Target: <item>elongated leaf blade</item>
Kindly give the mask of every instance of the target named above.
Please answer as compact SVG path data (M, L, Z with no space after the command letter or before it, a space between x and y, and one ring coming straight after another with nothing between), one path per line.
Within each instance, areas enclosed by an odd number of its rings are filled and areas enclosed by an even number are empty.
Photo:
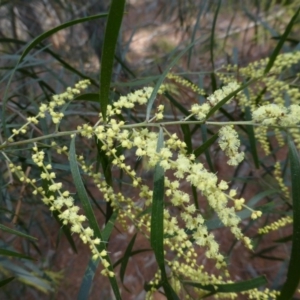
M114 210L114 211L109 220L106 224L105 228L103 229L101 234L102 234L103 241L108 242L110 236L114 227L116 220L118 216L118 210Z
M221 5L221 0L219 0L218 3L214 17L211 31L210 42L210 58L213 70L214 72L214 53L215 47L214 42L215 42L214 38L215 34L215 29L218 16L220 7ZM214 73L212 73L212 76L214 76Z
M14 277L10 277L8 278L7 278L3 280L0 281L0 287L4 286L16 278Z
M133 237L128 245L124 254L123 259L121 264L120 273L120 277L122 284L124 281L124 279L125 273L129 259L131 255L132 249L134 245L137 234L137 232Z
M154 185L152 202L151 221L151 231L150 238L151 246L154 252L156 259L158 265L161 271L162 281L162 285L164 289L167 299L172 299L176 300L179 299L169 283L167 277L165 268L164 253L164 245L163 241L164 235L164 229L163 225L164 221L164 169L160 165L159 161L155 167L154 176ZM162 128L160 128L157 145L157 153L164 146L163 133Z
M152 251L152 249L140 249L138 250L132 251L130 257L131 255L131 257L141 253L146 252ZM120 264L121 264L124 258L123 257L121 258L114 263L113 267L115 268Z
M195 157L199 157L202 154L217 140L218 136L218 134L215 134L204 143L194 150L194 153Z
M106 117L107 106L109 102L110 83L112 75L113 69L113 64L115 56L115 51L117 43L119 32L121 26L125 4L125 0L113 0L109 11L107 23L105 33L103 47L102 51L100 79L100 86L99 101L101 105L101 111L104 121Z
M147 122L150 118L151 110L153 105L158 91L162 83L167 75L170 71L172 67L174 67L180 58L191 48L197 43L201 40L199 39L191 43L176 56L166 68L157 81L152 93L148 101L146 113L146 120Z
M79 291L77 295L77 300L84 300L89 298L90 291L92 286L93 279L100 261L99 259L95 260L94 261L91 257L89 261L84 275L82 281Z
M47 293L52 290L51 284L49 280L40 276L42 274L38 274L32 271L29 271L28 268L25 268L12 263L11 261L7 260L2 260L1 263L1 267L12 272L19 281L24 282L28 285L32 286L37 289L45 293Z
M174 97L173 97L167 92L166 91L165 95L174 106L186 116L190 115L190 112L183 106L177 101L176 101ZM191 118L191 120L196 120L195 118Z
M3 129L5 132L7 131L6 126L5 109L8 96L8 91L13 77L15 72L18 68L20 64L27 54L40 43L47 38L53 34L61 30L74 25L77 24L84 22L89 21L107 16L107 13L102 13L104 14L100 14L88 17L78 19L70 21L53 28L46 32L36 37L25 49L20 57L18 62L12 71L4 92L3 101L2 122Z
M73 137L71 141L69 153L70 167L75 186L77 190L79 198L81 202L86 216L89 222L91 228L94 232L95 237L97 237L102 241L97 247L98 251L100 252L106 248L104 243L98 223L96 219L84 185L81 177L77 163L75 148L75 137ZM121 299L120 293L119 291L117 282L115 276L113 277L109 277L109 280L114 293L116 299ZM104 258L110 263L109 270L113 271L112 265L108 255Z
M75 97L73 101L76 100L82 100L96 102L98 103L99 101L99 94L97 93L84 93L86 94L82 94Z
M259 79L257 78L253 78L255 79L250 80L244 84L242 86L231 93L219 102L210 110L206 117L207 120L210 116L211 116L220 108L233 97L239 92L243 90L246 87L257 80Z
M286 236L282 238L274 240L275 243L286 243L292 241L293 235L290 235Z
M92 285L95 274L100 261L99 259L95 261L91 257L86 268L85 274L84 274L77 298L79 300L83 300L88 299ZM102 235L103 241L107 242L113 229L118 213L119 212L115 211L114 212L110 219L107 223L105 227L102 231Z
M210 58L212 67L211 78L211 83L212 89L214 92L217 88L217 81L216 76L214 71L215 67L214 58L214 53L216 48L215 45L215 32L216 24L220 8L221 4L221 0L219 0L218 3L214 16L211 32L210 41Z
M5 256L15 257L20 258L31 260L33 260L35 259L31 257L17 252L5 249L0 249L0 255Z
M300 11L300 7L299 7L287 26L286 27L284 34L281 36L279 41L277 45L273 51L269 59L269 61L264 71L264 74L267 74L271 69L283 45L292 29L295 22L297 18Z
M101 164L106 182L109 186L112 186L112 181L111 163L109 159L105 154L105 151L102 150L103 143L99 140L96 140L97 150L98 150L97 159L97 164ZM113 213L113 210L110 204L111 203L107 203L106 208L106 221L107 223Z
M101 234L101 232L97 221L95 216L84 185L81 177L77 163L76 155L75 150L75 137L74 137L71 142L69 154L70 166L71 171L75 186L76 186L77 191L78 195L83 207L84 211L92 229L93 229L96 236L100 238Z
M62 24L51 29L45 32L38 36L26 47L21 56L19 60L18 64L22 61L27 54L40 43L44 40L60 30L70 27L77 24L85 22L94 20L100 18L106 17L108 13L101 13L103 14L99 14L91 16L73 20Z
M75 74L76 74L82 78L89 79L93 85L98 86L98 83L97 83L90 77L82 73L78 70L73 67L63 59L57 54L51 50L47 48L44 48L44 46L40 46L43 44L39 45L36 45L35 48L41 49L39 48L43 47L45 52L48 53L58 61L67 69ZM0 38L0 43L13 43L21 45L24 45L28 42L20 40L9 38Z
M185 142L187 146L188 154L192 153L192 138L190 128L188 124L182 124L181 127L183 133L184 141Z
M163 221L164 199L164 171L162 167L158 163L155 168L154 175L154 183L153 198L151 214L151 245L156 255L157 261L161 268L165 270L164 265L164 260L163 237ZM157 151L158 153L164 144L162 129L160 129L160 133L158 138L157 147Z
M29 235L23 233L19 231L12 229L1 224L0 223L0 228L1 230L9 233L12 234L25 238L31 240L35 241L38 240L38 239Z
M290 161L291 175L292 190L293 208L293 227L292 248L291 252L289 265L287 273L287 277L280 294L280 296L276 299L281 300L291 299L293 296L299 284L300 280L300 254L299 256L300 250L300 187L299 183L300 173L300 160L298 152L292 139L289 135L288 137L289 157Z

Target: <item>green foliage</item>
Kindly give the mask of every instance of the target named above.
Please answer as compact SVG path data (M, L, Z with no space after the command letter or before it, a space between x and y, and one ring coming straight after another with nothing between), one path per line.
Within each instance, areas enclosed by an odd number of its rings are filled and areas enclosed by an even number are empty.
M291 2L255 1L248 5L235 1L169 1L159 9L162 21L178 16L178 30L187 34L176 47L170 48L170 53L160 53L160 48L143 45L143 53L148 49L158 51L152 56L161 58L159 68L144 55L140 64L132 36L140 30L134 23L135 30L128 35L124 24L131 21L131 10L136 4L125 5L125 1L110 1L104 13L84 11L79 0L69 7L63 1L49 2L53 10L65 20L43 31L30 32L22 7L15 1L1 3L1 9L11 12L12 34L1 32L0 47L3 57L0 82L2 87L0 153L1 166L0 221L0 298L18 298L35 293L36 297L58 298L67 276L55 266L55 257L88 254L89 259L81 266L85 271L77 288L69 289L70 297L87 300L93 292L96 298L107 299L111 290L116 300L143 293L145 299L151 299L158 290L168 299L201 299L213 296L232 299L291 299L299 294L300 268L300 215L299 192L300 163L299 159L300 127L299 42L295 34L299 29L299 4ZM78 57L72 43L90 34L91 26L105 27L96 38L103 52L94 54L100 59L99 66L91 48L83 42ZM255 59L247 57L244 44L248 40L257 51L268 40L265 53L255 53ZM236 28L236 12L242 12L251 22L250 26ZM28 38L18 35L15 11L20 11L20 21L28 30ZM66 44L52 47L49 39L64 33ZM259 269L259 263L270 267L275 260L278 264L270 272ZM155 262L146 270L144 256ZM252 272L238 272L241 264L245 270L248 263ZM154 37L152 45L169 38ZM134 278L138 288L130 287L130 278ZM200 71L196 64L199 58L204 61ZM244 40L241 48L234 42ZM54 258L48 254L53 248L55 252ZM284 256L275 252L286 251Z

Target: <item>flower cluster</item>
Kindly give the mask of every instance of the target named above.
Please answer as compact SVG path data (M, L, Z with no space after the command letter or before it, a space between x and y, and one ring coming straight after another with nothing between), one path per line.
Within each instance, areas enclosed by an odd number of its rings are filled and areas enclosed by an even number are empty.
M62 191L63 186L61 182L54 182L55 174L52 170L52 165L50 164L45 165L44 162L45 153L41 150L40 152L36 146L33 149L34 153L31 158L37 166L42 169L41 175L40 175L43 180L47 181L48 185L48 193L43 188L34 186L34 194L40 193L42 196L42 201L48 206L51 211L55 211L59 213L58 216L64 225L71 224L71 232L78 234L84 244L88 244L94 260L100 259L104 268L101 274L113 277L114 273L109 268L110 265L107 259L107 252L104 248L101 252L98 247L102 241L97 237L95 237L94 231L89 227L84 225L87 216L80 214L79 215L80 207L74 204L74 198L71 196L69 191Z
M181 85L191 89L191 90L199 95L205 95L205 91L190 81L189 81L185 79L180 76L176 75L172 73L168 73L167 78L173 80L177 83L181 84Z
M55 110L58 109L68 101L73 100L75 95L79 94L82 90L87 88L90 83L90 80L83 80L76 83L74 87L68 87L65 92L52 96L52 101L49 102L49 104L42 103L39 108L39 112L36 116L32 117L27 117L27 122L18 129L12 129L12 135L8 138L7 142L13 142L14 137L20 134L25 134L28 130L29 126L33 124L35 125L39 123L39 119L45 118L47 113L49 113L51 117L54 124L58 124L65 115L60 111ZM2 144L5 145L6 143Z
M276 59L269 74L265 74L265 69L269 61L269 58L262 59L249 64L245 67L239 68L235 65L224 65L225 73L219 72L218 76L225 84L231 81L238 76L248 81L252 81L251 88L247 88L247 92L237 94L235 98L243 112L246 108L250 108L253 114L253 119L258 125L273 126L295 126L299 121L299 109L300 91L290 79L290 75L289 71L292 66L299 64L300 58L300 50L295 52L279 54ZM256 139L261 145L266 155L270 155L270 146L268 136L268 131L272 130L280 146L284 145L283 135L279 128L269 128L262 126L255 126L254 130ZM289 130L294 139L296 145L300 148L300 129L294 127Z
M96 172L93 164L88 165L82 155L77 156L77 161L86 176L90 177L107 202L118 211L118 221L125 229L131 223L150 240L151 215L146 212L151 210L153 191L139 175L138 170L132 167L132 156L146 160L150 168L159 164L165 172L165 200L167 204L164 209L164 242L166 263L170 269L170 275L177 290L181 290L179 277L200 281L204 284L230 283L226 260L213 233L209 229L205 215L182 186L187 183L206 199L209 206L216 214L220 222L230 229L235 238L241 241L251 250L252 246L250 238L244 235L240 227L241 220L236 211L247 208L245 198L239 198L235 189L230 189L227 182L218 178L216 174L210 171L189 151L185 142L181 141L178 134L167 131L167 122L160 122L164 117L164 105L159 105L149 121L138 124L127 123L120 117L122 110L135 108L137 104L146 104L154 89L150 87L145 87L125 96L107 106L107 118L105 122L100 114L95 124L80 124L72 133L92 141L94 136L99 142L103 155L107 156L113 168L118 168L126 176L127 184L138 191L136 198L130 197L120 191L115 191L114 184L110 185ZM75 204L70 192L63 190L63 183L56 181L56 173L50 164L45 163L45 153L36 146L33 149L32 161L41 169L40 177L48 187L47 191L31 182L35 194L41 195L44 203L53 211L57 211L59 218L64 225L70 225L72 233L78 234L83 242L89 245L94 259L100 259L104 268L103 275L114 276L109 263L106 250L98 247L102 244L90 227L86 226L86 217L80 213L80 207ZM87 86L88 80L59 95L55 95L49 105L41 104L38 116L28 118L28 122L35 123L49 113L54 124L60 123L63 114L58 108L72 99L79 91ZM236 166L244 159L244 152L239 152L240 142L232 124L219 129L219 145L229 158L228 164ZM207 102L201 105L195 104L191 107L191 115L179 122L184 124L192 115L201 121L205 119L211 108L240 87L237 82L230 82L221 89L216 91L207 98ZM205 247L205 257L215 261L215 267L221 275L217 277L206 272L197 259L197 249ZM267 118L260 115L267 114L277 122L283 121L283 116L266 109L253 112L253 121L263 123ZM157 145L159 134L150 128L162 128L164 145L158 152ZM295 121L298 110L297 105L293 105L284 113ZM62 155L68 155L66 146L61 147L53 141L50 146ZM152 293L161 279L159 271L151 283L153 286ZM251 218L255 219L261 216L263 212L252 210ZM206 294L199 288L199 298ZM166 87L162 86L158 93L162 94ZM179 78L168 76L178 82ZM236 298L237 294L231 294L232 299ZM16 172L22 170L11 167Z
M277 221L274 222L268 225L263 227L264 228L259 228L258 233L263 234L265 234L271 231L273 231L278 230L278 229L287 225L293 223L293 218L290 216L285 216L287 217L283 217Z
M225 151L226 155L230 158L227 163L230 165L235 166L239 164L244 158L244 153L242 152L238 152L240 145L240 141L237 133L234 129L232 125L227 125L229 126L223 126L219 131L219 140L218 142L222 150Z
M235 81L233 81L224 86L220 89L217 90L207 98L207 99L209 103L212 107L216 105L226 97L228 96L240 87L240 85Z
M288 108L274 104L268 104L260 107L253 111L252 116L254 122L260 123L267 126L269 125L286 126L292 126L297 125L300 121L300 105L292 105Z
M280 163L278 160L274 165L274 176L279 185L280 189L282 190L283 194L286 198L287 199L289 199L290 195L289 194L289 190L285 184L283 179L282 177L282 173Z
M213 94L207 97L207 102L206 102L201 105L197 104L193 104L190 110L192 114L187 118L189 118L192 116L194 116L199 120L201 121L205 119L210 109L216 105L225 98L240 87L238 83L234 81L235 82L231 82L224 86L220 89L216 90Z

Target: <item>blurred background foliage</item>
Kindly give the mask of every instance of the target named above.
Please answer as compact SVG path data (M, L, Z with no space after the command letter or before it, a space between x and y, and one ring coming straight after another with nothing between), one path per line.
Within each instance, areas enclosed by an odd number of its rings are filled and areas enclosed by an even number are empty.
M254 0L250 1L228 0L217 1L209 0L155 0L147 1L131 0L127 2L118 44L113 74L111 96L116 99L120 94L125 94L137 88L152 84L165 69L173 57L189 44L200 38L201 42L192 47L177 64L173 71L212 93L221 83L215 75L225 65L230 64L242 66L268 56L274 48L299 5L298 0ZM110 1L75 0L71 1L58 0L26 1L11 0L0 2L0 82L1 92L0 107L2 115L6 118L6 128L1 128L3 139L11 129L24 122L27 115L34 115L41 103L48 102L53 93L58 93L82 78L91 78L93 83L90 92L97 91L106 17L68 27L50 36L33 49L15 70L16 65L26 45L36 37L56 26L71 20L108 12ZM0 299L75 299L88 261L88 250L78 243L78 239L66 240L62 229L45 206L30 194L23 185L11 177L1 156L0 228L0 270L3 286L8 278L16 278L0 290ZM252 255L252 260L242 256L232 271L237 279L268 273L273 282L271 287L275 289L279 287L288 262L289 248L286 243L291 232L288 228L267 238L256 237L255 242L259 247ZM209 167L241 190L241 196L252 197L267 188L278 189L278 183L273 179L274 158L282 160L283 170L287 169L286 149L276 150L262 161L262 167L259 172L252 166L246 164L234 171L223 164L224 159L216 148L211 147L209 154L205 153ZM69 128L69 123L78 124L83 121L94 123L99 111L99 104L91 101L74 101L67 112L68 118L61 125L61 130ZM166 117L180 119L185 108L198 101L198 96L173 81L173 91ZM125 286L123 292L124 299L143 299L145 294L143 289L145 269L140 269L143 259L139 259L129 265L125 283L130 287L130 294ZM120 234L117 229L109 247L116 262L126 248L122 246L130 241L132 235ZM96 275L90 299L112 299L108 282ZM300 48L299 18L283 46L284 53ZM26 148L13 152L16 163L21 164L24 171L34 176L31 160L25 156ZM69 166L57 158L53 163L59 172L60 179L72 186ZM98 212L97 217L102 222L103 201L92 194L94 189L87 184L88 190ZM83 143L81 152L93 162L96 150ZM143 121L146 112L141 110L123 117ZM202 132L202 136L194 135L192 142L196 145L214 132ZM254 199L255 204L264 198L270 207L274 199L265 193ZM255 221L245 223L244 231L256 232ZM230 257L235 241L228 242L225 237L224 243ZM300 68L295 67L289 74L290 78L295 77ZM45 121L41 128L45 135L50 129ZM261 188L253 187L260 177ZM242 113L235 111L234 118L239 119ZM280 213L274 207L275 220ZM116 175L121 186L122 174ZM212 222L211 229L220 227ZM268 243L286 237L278 243ZM151 179L151 170L145 173ZM274 214L266 218L274 219ZM219 234L221 244L223 235Z

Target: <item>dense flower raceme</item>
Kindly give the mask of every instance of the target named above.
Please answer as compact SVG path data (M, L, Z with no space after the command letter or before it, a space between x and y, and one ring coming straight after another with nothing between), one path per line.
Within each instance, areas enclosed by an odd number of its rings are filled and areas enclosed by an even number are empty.
M222 127L219 131L219 143L220 147L226 154L230 159L227 163L234 166L238 165L244 158L244 153L242 152L238 152L240 145L240 141L237 133L234 129L232 125L230 126L226 126Z
M263 125L269 125L288 126L292 126L297 125L300 121L300 105L292 105L288 108L279 105L273 104L268 104L260 107L253 112L252 116L254 121Z
M85 173L92 178L106 201L110 202L112 206L120 211L118 218L126 229L128 219L149 238L150 231L150 215L140 213L151 206L153 192L142 180L126 161L125 154L117 154L117 149L120 145L124 149L135 151L135 155L140 158L146 159L150 168L159 163L164 170L172 173L174 177L166 174L165 185L166 189L165 194L166 198L176 210L176 214L167 208L164 211L164 232L171 237L164 240L164 244L167 250L175 253L177 258L166 262L169 266L173 277L175 281L183 276L192 280L210 283L218 283L227 282L228 273L224 256L219 252L219 246L214 237L207 228L205 218L192 202L189 195L181 190L182 183L186 181L198 189L207 200L225 226L229 227L234 236L239 240L243 241L248 248L252 248L250 239L244 235L238 225L241 221L236 212L246 206L244 198L236 198L237 192L229 189L228 183L219 179L215 174L207 170L204 165L197 161L193 154L188 154L186 144L179 139L176 133L171 133L166 129L167 123L160 123L164 130L165 145L158 153L156 149L158 134L154 131L149 131L149 126L157 127L159 120L163 119L164 105L159 105L152 119L148 123L134 124L126 124L118 118L123 108L132 109L138 104L146 104L153 90L150 86L121 97L120 99L107 107L107 120L104 124L101 114L97 123L93 126L86 124L81 125L71 134L78 134L89 139L95 136L101 142L104 153L111 158L112 164L122 170L130 178L132 186L139 189L139 201L135 201L119 192L114 192L113 188L106 183L104 179L94 172L92 166L87 166L83 156L78 156L78 162ZM51 164L45 163L44 152L34 147L33 161L42 169L41 178L49 182L48 188L52 195L47 196L44 190L37 186L35 182L26 179L34 188L34 193L42 195L43 200L51 209L59 212L59 217L64 224L70 224L72 232L79 234L83 242L89 245L95 259L100 258L104 267L103 274L110 276L114 275L108 268L109 264L106 259L107 251L99 252L97 246L101 241L95 237L92 229L84 226L85 216L79 214L80 208L74 204L74 200L67 191L63 191L62 183L55 182L56 174L52 170ZM28 122L19 129L14 130L12 136L8 139L8 143L12 143L15 136L26 131L30 123L37 124L40 118L50 115L54 124L58 124L64 115L58 108L70 100L90 83L83 80L73 88L68 88L66 92L59 95L55 95L49 105L41 104L38 116L28 118ZM289 108L278 107L274 104L259 107L253 113L253 119L256 124L288 126L298 122L299 106L293 105ZM231 125L225 125L219 131L219 145L229 158L228 164L237 165L243 160L244 156L239 150L240 144L237 133ZM205 120L210 109L234 91L241 87L233 81L207 98L207 102L201 105L194 104L191 109L191 115L185 118L181 123L187 121L191 116L195 116L200 122ZM198 264L196 250L198 246L206 247L205 256L216 261L216 267L222 270L224 276L216 277L207 273ZM59 153L67 155L67 149L52 142L51 146ZM252 220L260 217L262 213L258 211L252 210ZM16 173L21 172L20 168L11 165L11 170ZM162 86L158 93L162 94L167 86ZM5 142L1 147L8 146ZM184 229L189 229L189 235ZM174 76L170 78L178 81Z
M234 81L229 83L222 88L218 90L215 91L212 95L208 96L207 100L208 101L201 105L197 104L193 104L191 108L191 113L196 116L196 118L200 120L204 120L206 117L211 108L218 104L221 101L239 88L240 88L240 85L236 82Z
M235 99L239 106L243 110L250 109L252 113L257 110L255 115L256 121L260 124L263 122L266 126L270 125L281 126L295 126L298 119L297 114L292 113L299 109L298 106L300 102L300 89L296 86L299 79L299 74L295 80L290 78L290 70L292 66L298 66L300 59L300 51L295 51L290 53L285 53L278 55L268 75L264 76L265 68L269 62L269 58L262 59L254 62L242 68L236 65L228 65L224 66L225 72L216 73L223 83L229 83L236 79L238 76L246 79L252 81L251 88L244 92L236 95ZM271 155L268 138L268 128L264 126L255 126L254 129L256 139L261 145L266 155ZM289 132L292 136L297 147L300 148L300 127L289 128ZM285 144L282 132L279 128L273 128L273 132L280 147Z
M59 112L60 107L69 101L69 102L73 100L75 95L79 94L82 90L88 88L86 87L90 84L89 80L83 80L75 84L74 88L69 87L66 91L62 93L57 95L53 95L52 100L49 104L42 103L39 108L39 112L36 116L27 118L27 122L22 126L18 129L13 129L12 132L13 134L8 138L7 142L5 142L0 146L4 146L8 141L9 143L13 142L13 138L19 134L25 134L28 129L30 124L38 124L39 120L46 117L46 114L49 114L54 124L58 124L64 115L60 110Z
M74 199L67 190L63 191L63 186L61 182L55 182L56 175L52 170L51 164L44 164L45 154L43 151L39 151L36 145L33 149L34 153L32 157L33 162L42 170L40 178L48 182L48 192L45 191L43 187L38 187L36 179L31 179L27 177L20 167L17 167L10 163L10 169L20 180L29 184L33 187L33 194L35 195L40 194L42 197L42 201L48 206L50 210L58 212L58 217L64 225L71 224L71 232L79 235L83 243L88 245L91 251L93 259L100 259L104 268L101 273L108 276L114 276L114 273L110 270L108 261L106 260L107 254L106 250L99 251L97 246L101 243L101 239L94 237L94 231L89 227L84 225L87 217L79 213L81 207L74 205ZM64 151L67 149L60 149L60 151Z

